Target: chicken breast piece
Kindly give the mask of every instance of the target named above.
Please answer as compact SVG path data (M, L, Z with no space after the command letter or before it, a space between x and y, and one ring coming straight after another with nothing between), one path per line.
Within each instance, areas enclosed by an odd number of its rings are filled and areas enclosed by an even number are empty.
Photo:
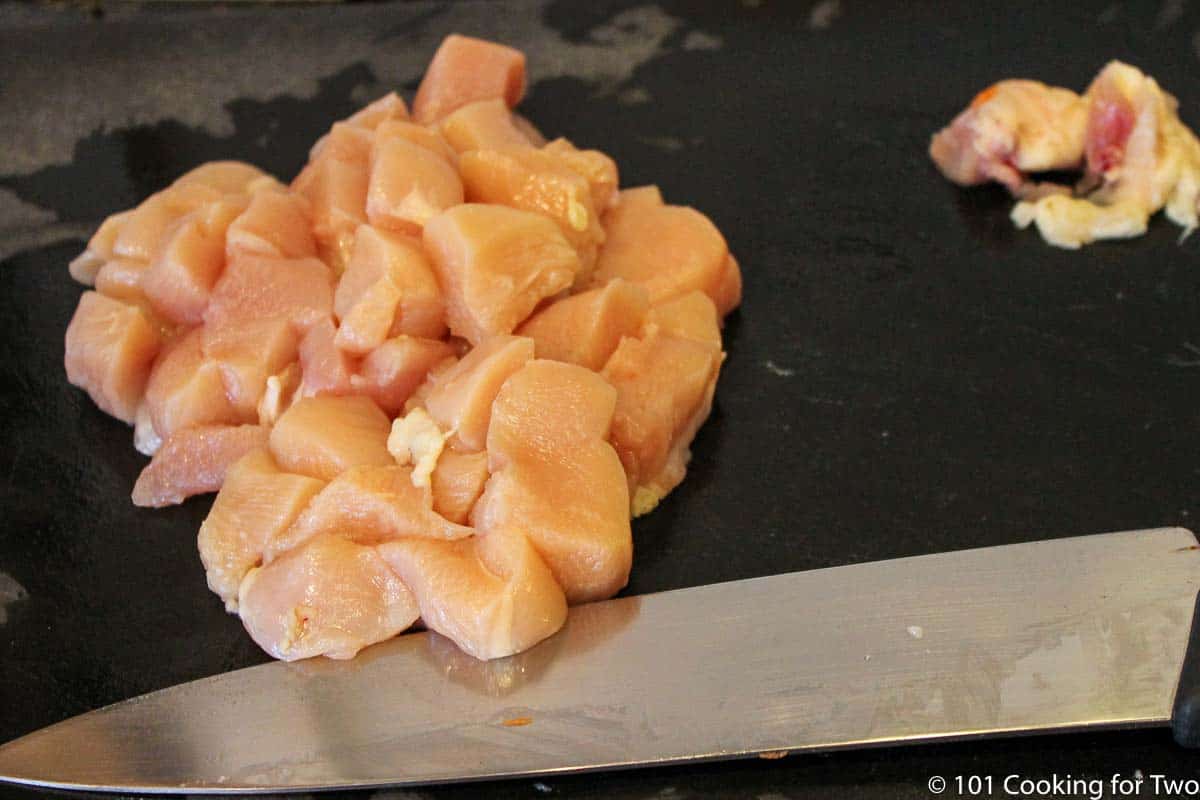
M583 292L554 302L533 315L517 329L517 334L534 339L537 357L578 364L593 370L601 369L624 335L637 335L649 306L648 295L641 285L616 278L603 287Z
M607 440L618 393L596 373L579 366L545 360L530 361L504 383L494 403L487 441L491 477L471 516L482 537L497 533L526 535L550 569L571 604L610 597L627 583L632 557L628 487L621 461Z
M690 455L690 444L700 426L708 417L723 356L715 308L706 295L698 291L649 312L641 338L625 338L600 373L617 389L617 400L611 439L628 476L634 517L648 512L683 480Z
M727 296L728 249L724 238L708 218L693 208L664 204L658 190L653 186L621 191L613 205L603 218L608 237L600 250L592 283L601 287L617 277L639 284L646 290L651 304L661 303L695 290L703 291L714 299Z
M416 621L420 612L414 596L372 547L361 546L341 537L325 535L313 539L266 566L252 569L241 583L238 596L239 613L248 632L259 645L275 658L290 661L321 655L337 659L350 659L365 646L393 637Z
M323 396L301 398L281 415L271 431L269 440L271 453L284 469L329 482L354 466L391 466L395 462L385 446L390 430L390 421L370 398L359 396Z
M340 536L362 544L375 544L403 537L425 537L449 540L464 538L473 534L470 528L453 523L434 512L430 488L417 488L412 479L412 469L404 466L356 466L342 473L317 494L292 525L271 537L264 550L264 563L269 563L321 534Z
M518 104L525 93L525 58L522 52L503 45L452 33L445 38L434 55L418 88L412 110L414 119L421 124L434 123L461 107L476 101L500 98L511 108Z
M468 203L454 207L430 220L424 227L423 241L445 296L450 331L476 345L489 336L511 333L544 300L570 287L581 269L578 255L549 217L500 205Z
M64 362L68 380L74 385L86 390L96 405L109 414L129 424L133 424L153 363L162 343L161 335L140 308L89 290L83 294L66 332Z
M203 332L199 327L179 335L167 346L155 364L146 387L145 400L155 432L164 439L183 429L200 425L219 424L236 424L253 420L242 414L229 402L219 364L204 356L202 348Z
M527 136L519 129L507 104L500 98L473 102L461 107L441 120L438 127L448 144L459 154L472 150L517 148L534 146Z
M221 598L230 612L237 611L239 586L248 571L261 563L266 544L275 536L286 530L324 485L323 481L282 471L267 450L260 447L245 455L229 468L210 512L199 531L198 545L209 588Z
M446 332L445 303L432 266L422 250L418 239L364 225L357 230L352 256L338 283L334 299L334 309L340 321L337 337L338 346L350 353L364 354L379 346L388 337L404 334L432 339L441 338Z
M580 265L576 278L577 283L586 283L605 237L588 179L575 170L568 159L556 153L524 146L500 150L473 150L462 154L458 164L468 202L497 204L542 214L554 220L564 237L576 251Z
M458 451L472 452L484 449L493 412L493 403L506 380L534 357L535 344L530 338L501 335L486 339L450 368L429 374L423 400L425 408L443 429L451 432L450 445Z
M425 625L455 642L461 649L479 659L495 659L521 652L556 632L566 620L567 605L562 591L547 566L525 536L514 532L498 532L453 542L424 539L402 539L379 545L378 552L415 595Z
M268 430L258 425L204 425L178 430L166 438L157 449L151 462L140 473L131 495L134 506L159 508L179 504L191 496L219 491L231 465L248 453L266 447Z
M401 412L409 399L437 365L453 357L454 349L449 343L440 340L401 335L387 340L366 355L360 363L358 372L350 377L354 392L371 396L386 414L395 415Z

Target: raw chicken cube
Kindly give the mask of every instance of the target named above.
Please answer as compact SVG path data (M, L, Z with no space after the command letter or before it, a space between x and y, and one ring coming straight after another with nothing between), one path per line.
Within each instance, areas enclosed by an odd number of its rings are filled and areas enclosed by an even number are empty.
M132 425L155 359L161 345L161 336L142 310L132 305L105 296L93 291L86 291L82 296L66 332L64 363L68 379L74 385L86 390L96 405L109 414Z
M423 125L436 122L457 109L476 101L500 98L511 108L519 103L525 92L525 58L522 52L502 45L474 38L453 34L444 39L431 61L419 86L413 104L412 113L415 120Z
M206 357L218 364L226 394L239 416L249 419L255 414L266 390L268 377L281 373L298 358L298 335L290 319L284 316L261 319L234 320L224 325L204 325L203 351Z
M513 121L513 115L507 104L500 97L468 104L447 115L438 126L444 138L455 151L460 154L471 150L533 147L532 143Z
M91 287L97 278L97 274L104 264L115 257L115 243L119 232L125 223L133 215L133 209L108 216L90 239L85 251L69 263L69 273L75 281Z
M381 123L376 129L373 142L372 159L378 153L380 148L393 139L400 138L422 147L440 156L451 165L457 164L457 152L446 140L437 128L424 126L411 122L399 120L392 120Z
M571 604L610 597L627 583L632 557L628 484L618 455L606 440L617 400L616 391L595 373L579 366L535 359L506 381L495 401L486 443L492 475L471 517L483 537L500 532L526 535L549 567Z
M300 258L316 256L317 252L312 230L311 214L308 202L298 194L282 191L260 191L253 195L244 211L230 224L226 236L226 253L231 260L238 254L253 254L282 258Z
M224 197L222 192L203 183L176 184L151 196L130 212L122 222L113 242L112 255L150 262L156 257L163 241L164 236L177 220L207 204L219 201Z
M463 453L446 450L440 456L431 477L433 507L439 514L455 523L463 524L467 522L472 509L482 493L489 475L487 452Z
M353 153L331 146L324 149L303 169L292 184L292 190L309 200L312 215L313 233L322 258L339 273L350 258L356 228L367 221L365 208L369 181L369 158L371 135L360 130L359 134L347 134L344 139L361 134L361 153ZM327 139L332 142L337 126Z
M309 153L310 165L329 159L337 160L364 166L369 166L372 148L375 139L374 128L356 125L348 121L334 123L329 132L315 143Z
M140 287L156 312L176 324L197 325L202 321L212 291L225 265L226 232L230 224L245 208L245 199L235 198L210 203L182 217L166 231L157 254L141 277Z
M197 167L186 173L174 182L175 186L186 187L190 185L199 185L213 189L223 194L248 194L264 188L276 188L281 186L273 177L254 166L243 162L226 160L210 162Z
M231 260L214 288L204 318L205 325L213 329L221 329L229 325L239 325L274 317L285 317L301 331L332 314L333 297L332 276L328 267L316 258L286 259L240 254Z
M650 308L645 317L646 328L655 327L663 335L686 339L710 345L718 350L722 347L718 311L712 300L703 292L694 291L674 299Z
M202 351L203 331L198 328L178 337L169 344L155 365L146 387L145 398L154 429L164 440L181 429L208 424L232 424L251 421L249 415L239 414L228 399L220 367L216 362L205 357Z
M556 301L536 313L516 330L519 335L532 338L535 342L537 357L578 364L593 370L601 369L623 337L637 334L648 309L648 299L645 290L639 285L617 278L601 288L594 289Z
M288 527L324 485L323 481L281 471L266 449L257 449L247 454L230 466L210 512L200 529L198 540L199 552L206 571L208 587L223 600L228 611L236 613L238 605L238 589L246 573L261 562L264 547L271 538Z
M289 471L330 481L351 467L362 465L389 466L395 463L385 445L391 426L389 420L371 399L361 396L326 396L301 398L279 417L270 434L270 451L281 467Z
M361 354L376 348L388 337L403 334L433 339L442 337L446 330L444 301L435 275L418 242L406 236L380 230L370 226L362 226L357 233L352 257L338 284L333 307L341 322L337 340L338 346L352 353Z
M351 376L351 385L354 391L371 397L389 415L397 414L436 365L453 356L454 351L451 345L443 341L402 335L388 340L366 355L360 364L358 373Z
M425 408L443 429L454 432L449 442L455 450L471 452L481 450L485 447L495 399L505 381L534 357L535 342L527 337L496 336L482 342L449 369L431 374L428 379L430 387L424 398Z
M371 224L388 229L416 233L430 219L446 209L463 202L463 186L457 170L442 155L402 137L393 137L376 143L372 156L366 206L367 216Z
M414 486L411 468L393 464L389 466L358 466L343 472L316 495L291 526L272 537L264 551L263 562L269 563L320 534L340 536L362 544L374 544L405 536L426 537L448 540L464 538L474 533L470 528L450 522L434 511L430 489Z
M363 647L392 637L415 622L420 612L414 597L373 548L359 545L337 536L320 536L264 567L249 571L239 590L239 614L251 637L274 658L289 661L322 655L337 659L350 659Z
M564 159L550 153L526 147L503 150L479 150L467 152L461 156L459 166L467 200L471 202L497 204L545 215L555 221L564 237L576 250L580 263L577 280L585 281L596 259L597 250L605 237L588 180L569 166Z
M544 300L570 287L580 269L579 258L553 221L543 215L498 205L464 204L453 208L428 221L422 238L443 290L447 308L447 319L452 332L476 345L490 335L511 333Z
M165 439L155 453L151 462L142 470L132 491L132 500L135 506L159 508L179 504L192 495L216 492L220 489L230 466L248 453L266 447L268 430L257 425L203 425L178 430Z
M633 498L632 512L635 516L647 513L683 479L690 454L691 440L708 415L723 354L719 346L706 341L668 335L652 327L642 339L625 338L600 373L617 389L618 397L612 427L611 440L625 468Z
M621 192L615 205L603 216L607 238L600 250L593 279L598 286L618 277L641 284L646 288L651 304L657 304L697 289L706 292L715 300L724 284L728 252L724 238L708 218L692 208L654 203L658 193L642 189L636 194Z
M94 284L97 291L109 297L138 305L150 306L141 285L141 276L150 267L147 262L123 258L115 257L103 263L94 276Z
M543 153L553 156L566 166L587 179L592 196L595 209L602 213L608 209L616 199L618 192L619 177L616 162L605 154L597 150L579 150L566 138L560 138L546 144L541 148Z
M499 532L455 542L410 538L380 544L378 552L416 596L424 625L454 641L463 650L479 659L500 658L525 650L557 631L566 619L566 600L548 567L523 534L512 532Z
M357 366L354 360L335 344L337 332L331 320L327 318L313 325L301 340L299 348L299 356L302 376L301 397L326 394L341 395L352 393L351 378Z

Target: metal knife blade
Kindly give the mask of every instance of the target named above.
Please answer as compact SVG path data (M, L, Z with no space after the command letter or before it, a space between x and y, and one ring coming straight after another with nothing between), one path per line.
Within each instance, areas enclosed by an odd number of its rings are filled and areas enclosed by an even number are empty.
M796 573L608 601L573 609L563 631L530 651L498 662L478 663L435 634L408 635L371 648L349 662L272 663L169 688L75 717L0 747L0 780L61 788L150 792L251 792L373 787L521 776L1017 733L1162 725L1169 721L1200 582L1200 550L1192 533L1182 529L1156 529L1003 546Z

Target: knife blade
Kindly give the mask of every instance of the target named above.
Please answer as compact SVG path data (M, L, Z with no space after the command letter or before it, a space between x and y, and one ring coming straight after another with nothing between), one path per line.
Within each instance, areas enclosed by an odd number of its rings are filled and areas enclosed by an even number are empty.
M574 608L563 631L530 651L500 661L477 662L434 633L410 634L370 648L351 661L271 663L179 685L68 719L0 747L0 780L53 788L168 793L272 792L404 785L513 777L998 735L1168 725L1188 647L1200 578L1200 547L1191 531L1169 528L1060 539L846 566L618 599Z

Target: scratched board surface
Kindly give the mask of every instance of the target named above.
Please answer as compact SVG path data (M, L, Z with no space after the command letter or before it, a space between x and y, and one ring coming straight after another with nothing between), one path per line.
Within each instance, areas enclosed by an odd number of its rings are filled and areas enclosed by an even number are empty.
M487 3L296 7L0 7L0 514L0 741L131 695L266 660L206 587L194 544L208 498L159 513L134 509L127 495L144 459L132 450L129 429L103 415L62 377L62 335L79 293L65 268L100 219L139 200L188 168L214 158L243 158L289 179L327 124L390 88L410 94L437 42L452 30L500 39L528 52L532 86L523 110L546 131L613 154L626 185L657 182L671 201L697 205L724 230L746 273L745 303L727 324L727 360L712 418L699 434L689 478L655 513L637 522L633 593L986 544L1191 522L1200 486L1200 238L1178 243L1178 228L1158 219L1144 238L1065 253L1011 227L1002 191L957 189L943 182L924 156L928 137L981 88L1001 76L1035 77L1080 89L1108 58L1119 57L1145 68L1179 98L1185 122L1200 125L1200 13L1181 4L881 5L825 3ZM494 797L925 797L933 774L1192 773L1195 762L1174 749L1163 731L862 752L499 784L485 788ZM409 798L476 797L474 785L378 795Z

